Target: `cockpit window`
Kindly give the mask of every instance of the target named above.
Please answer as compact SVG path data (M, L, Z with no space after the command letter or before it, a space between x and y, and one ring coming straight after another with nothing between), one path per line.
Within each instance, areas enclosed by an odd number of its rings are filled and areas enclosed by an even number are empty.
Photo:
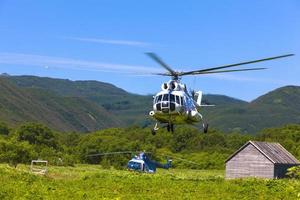
M176 95L176 103L179 104L180 104L180 101L179 96Z
M168 94L164 94L163 99L163 101L168 101L169 99L169 95Z
M128 164L128 168L130 169L137 170L141 170L141 163L136 162L132 161L131 160Z
M159 95L157 99L157 102L160 102L162 98L162 95Z
M175 96L172 94L170 94L170 100L171 102L175 102Z

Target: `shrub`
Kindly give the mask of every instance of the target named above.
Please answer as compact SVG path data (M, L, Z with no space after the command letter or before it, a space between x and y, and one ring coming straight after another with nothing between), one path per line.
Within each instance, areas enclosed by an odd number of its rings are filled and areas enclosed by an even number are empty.
M18 164L21 163L30 163L30 162L34 156L34 152L31 146L26 142L18 142L6 140L1 140L0 143L0 162L4 162L8 163L12 166L17 167Z
M289 168L287 173L286 175L291 178L300 179L300 166L295 166L290 168Z

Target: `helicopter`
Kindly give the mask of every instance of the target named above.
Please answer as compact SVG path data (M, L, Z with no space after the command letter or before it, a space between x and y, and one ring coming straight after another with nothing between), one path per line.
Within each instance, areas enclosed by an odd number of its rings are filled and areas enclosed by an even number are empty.
M150 173L155 173L157 168L167 169L171 168L172 162L172 160L168 159L166 164L163 164L156 161L150 159L149 156L151 153L143 151L135 155L128 161L127 166L127 170L132 171ZM122 154L134 154L138 152L130 151L124 151L122 152L114 152L100 153L87 155L87 157L104 156L108 156Z
M170 66L165 63L162 59L152 52L148 52L147 55L165 69L168 72L162 73L155 73L154 75L168 76L171 77L171 80L162 84L161 87L161 91L156 94L153 98L153 109L149 113L150 117L154 119L156 122L154 127L151 131L154 136L159 129L158 123L162 124L162 127L167 129L168 132L174 132L174 124L189 124L194 125L197 123L202 122L203 132L206 133L208 132L208 124L200 113L199 108L207 106L215 106L202 104L202 91L194 92L196 91L188 92L187 88L185 84L181 82L181 77L189 75L199 75L234 72L247 71L263 70L268 68L257 68L235 69L231 69L227 70L226 68L228 68L260 62L272 60L287 57L295 55L293 54L289 54L272 57L249 61L226 65L201 69L192 71L182 72L173 70Z
M150 173L155 173L157 168L169 169L171 167L172 161L173 160L167 159L167 164L162 164L158 162L151 160L145 152L141 152L138 156L134 156L131 160L130 159L127 165L127 169L131 171L136 171Z

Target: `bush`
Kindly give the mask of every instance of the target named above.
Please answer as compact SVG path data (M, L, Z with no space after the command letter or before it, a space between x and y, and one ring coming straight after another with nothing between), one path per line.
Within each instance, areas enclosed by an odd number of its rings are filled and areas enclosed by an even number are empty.
M18 129L17 130L15 134L16 138L16 140L21 141L27 141L30 143L28 144L37 145L43 145L54 148L57 148L58 144L57 146L53 132L47 127L41 124L33 123L28 123L23 125Z
M286 175L291 178L300 179L300 166L295 166L290 168L289 168L287 173Z
M35 155L35 153L32 147L26 142L18 142L6 140L1 140L0 143L0 162L4 162L9 163L11 166L18 167L16 166L20 163L30 163L30 162Z

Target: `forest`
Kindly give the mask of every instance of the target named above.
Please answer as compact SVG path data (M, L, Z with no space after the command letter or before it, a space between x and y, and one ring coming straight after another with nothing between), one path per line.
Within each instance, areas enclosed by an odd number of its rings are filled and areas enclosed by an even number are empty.
M224 169L225 164L224 162L228 157L245 143L250 140L274 142L278 142L282 145L297 158L300 159L300 125L292 124L281 127L264 129L259 133L254 135L246 134L242 134L237 132L227 133L212 129L207 134L203 134L202 131L190 126L178 126L173 134L161 129L154 137L149 128L142 128L135 126L124 128L111 128L89 133L76 133L74 132L66 133L54 131L44 125L37 123L27 123L15 128L11 128L4 123L0 123L0 163L8 163L15 168L19 163L28 164L34 159L39 159L48 160L50 165L57 166L73 166L76 164L99 164L104 167L113 167L117 169L124 168L128 160L136 153L143 151L147 152L153 159L163 162L168 158L173 159L173 168L179 168L202 169ZM101 156L91 156L92 154L112 152L121 152L130 150L132 154Z

